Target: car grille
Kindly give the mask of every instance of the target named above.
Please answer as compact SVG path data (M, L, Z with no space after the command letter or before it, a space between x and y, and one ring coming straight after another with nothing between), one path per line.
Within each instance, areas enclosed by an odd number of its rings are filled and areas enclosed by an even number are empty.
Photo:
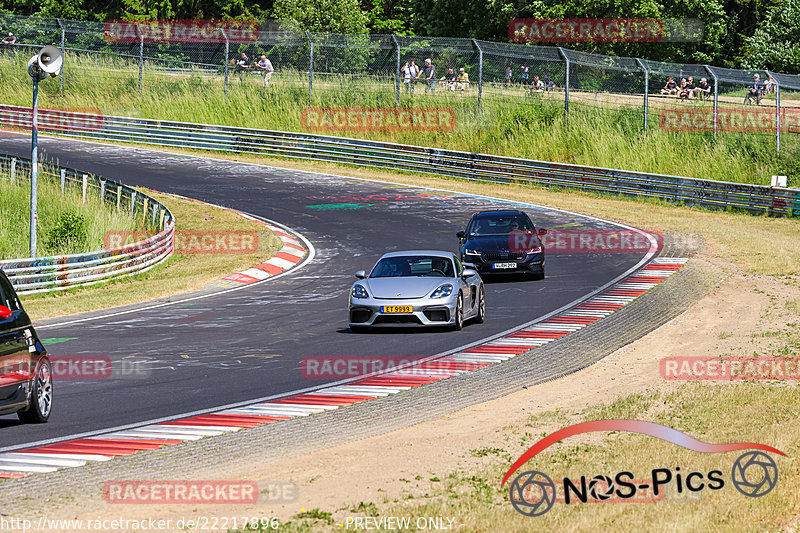
M513 260L517 261L524 260L525 254L514 253L506 252L483 252L482 255L483 259L490 261L496 261Z
M379 315L372 324L396 324L400 323L411 324L421 324L421 323L418 317L414 315Z

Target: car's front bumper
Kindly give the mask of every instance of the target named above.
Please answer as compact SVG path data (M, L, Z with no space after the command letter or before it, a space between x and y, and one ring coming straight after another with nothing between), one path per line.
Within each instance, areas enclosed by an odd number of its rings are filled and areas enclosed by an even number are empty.
M462 254L462 263L471 263L480 274L493 274L526 273L540 274L544 271L545 257L544 252L534 254L525 254L524 258L518 259L487 259L483 255L479 256ZM494 264L513 263L516 265L512 268L495 268Z
M361 299L351 297L349 305L349 326L364 327L435 326L446 326L455 324L455 310L457 306L457 292L449 297L441 298L396 299L379 299L370 297ZM382 309L388 306L412 306L412 313L387 313Z

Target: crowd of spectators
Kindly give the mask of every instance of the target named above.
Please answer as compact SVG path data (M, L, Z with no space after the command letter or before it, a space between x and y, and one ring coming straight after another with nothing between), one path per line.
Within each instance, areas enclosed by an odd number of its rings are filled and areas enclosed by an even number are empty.
M414 58L409 58L400 69L404 85L407 93L414 93L415 83L419 82L424 83L426 93L435 91L438 83L444 90L465 92L469 87L469 76L465 69L461 67L457 75L453 67L448 68L446 73L440 78L437 78L436 70L435 66L430 58L425 59L421 70L416 64Z

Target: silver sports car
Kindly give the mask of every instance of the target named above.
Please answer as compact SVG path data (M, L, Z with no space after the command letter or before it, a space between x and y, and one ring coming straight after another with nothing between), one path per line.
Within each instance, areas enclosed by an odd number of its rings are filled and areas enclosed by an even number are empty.
M420 325L425 326L450 326L459 331L466 320L482 323L485 317L485 293L482 280L471 264L462 264L457 256L451 252L433 251L405 251L388 253L382 256L368 276L364 271L356 272L358 280L352 287L349 306L349 324L352 331L360 331L372 326Z

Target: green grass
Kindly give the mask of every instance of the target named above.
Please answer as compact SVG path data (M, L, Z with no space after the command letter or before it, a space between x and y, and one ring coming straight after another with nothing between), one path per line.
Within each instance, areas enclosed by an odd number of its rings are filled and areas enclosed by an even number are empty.
M96 194L87 195L86 202L82 202L81 191L74 186L66 189L63 195L60 190L60 185L48 179L39 180L38 195L37 256L42 257L55 255L79 253L102 249L105 233L111 231L124 231L144 229L141 225L141 220L133 220L127 212L116 211L113 207L103 205ZM5 177L0 177L0 218L3 222L0 226L0 259L29 258L30 192L30 180L21 178L12 183ZM64 218L72 214L82 218L85 232L80 232L84 238L58 241L50 237L54 229Z
M600 94L600 104L593 103L594 94L577 94L570 106L569 120L564 123L563 92L536 98L521 98L522 89L486 85L482 108L476 106L476 86L464 97L443 91L427 96L419 86L415 96L401 95L401 107L449 107L456 111L456 127L453 131L344 132L340 135L527 158L748 183L769 184L771 174L789 175L790 186L800 186L800 135L783 134L782 154L776 154L774 133L721 133L716 143L710 133L678 133L662 131L658 123L659 108L676 103L672 100L652 98L649 129L642 133L641 98ZM313 99L309 102L307 80L301 73L278 70L268 91L263 89L260 76L246 75L243 84L235 73L231 72L228 98L224 97L221 77L181 74L168 75L145 70L143 95L138 95L138 68L132 63L101 62L96 68L92 59L72 56L66 64L64 94L60 97L57 79L40 84L40 106L55 108L99 108L102 113L172 120L302 132L301 113L305 107L393 107L396 101L391 80L368 79L344 81L338 77L322 76L315 78ZM0 87L3 103L30 106L30 84L19 54L14 62L8 59L0 60ZM711 104L694 103L682 105L707 106Z

